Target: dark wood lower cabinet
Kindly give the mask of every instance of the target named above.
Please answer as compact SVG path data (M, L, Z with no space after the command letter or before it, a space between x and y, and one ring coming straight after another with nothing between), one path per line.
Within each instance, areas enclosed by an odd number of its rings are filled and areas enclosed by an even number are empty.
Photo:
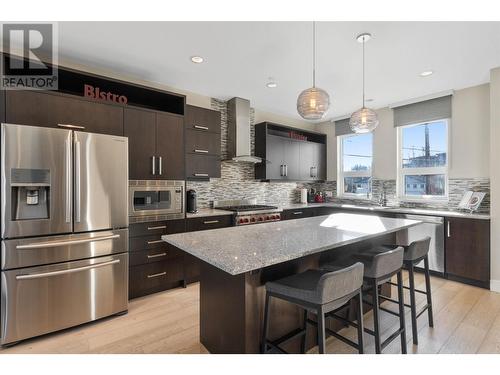
M291 209L283 210L281 214L281 219L283 220L287 220L305 218L310 217L317 216L316 212L316 208L303 208L299 209Z
M233 219L232 215L223 215L221 216L212 216L193 218L188 218L186 221L186 232L221 228L233 226ZM186 253L184 257L185 263L185 273L186 283L190 283L199 281L200 273L201 261L192 255Z
M185 276L184 269L184 253L161 239L161 235L184 232L185 226L185 220L175 220L130 224L129 231L129 297L130 299L173 288L184 285Z
M490 220L485 220L462 218L446 218L445 254L446 272L449 278L467 282L482 287L489 288L490 278Z

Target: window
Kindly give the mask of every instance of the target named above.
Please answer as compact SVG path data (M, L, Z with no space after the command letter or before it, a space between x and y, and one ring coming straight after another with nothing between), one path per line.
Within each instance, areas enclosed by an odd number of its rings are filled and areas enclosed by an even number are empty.
M349 134L338 137L338 195L342 197L353 198L362 198L367 199L371 193L372 184L373 134L368 132L367 134Z
M435 199L447 199L448 195L448 185L447 181L448 167L448 119L434 121L398 127L398 143L399 147L398 170L398 193L400 198L408 200Z

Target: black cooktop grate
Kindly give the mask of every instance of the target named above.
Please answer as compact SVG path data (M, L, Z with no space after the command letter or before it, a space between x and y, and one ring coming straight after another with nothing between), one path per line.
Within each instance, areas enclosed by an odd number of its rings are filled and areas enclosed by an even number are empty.
M241 205L239 206L235 206L217 207L218 209L225 210L233 211L238 212L247 211L264 210L275 209L279 208L275 206L261 205Z

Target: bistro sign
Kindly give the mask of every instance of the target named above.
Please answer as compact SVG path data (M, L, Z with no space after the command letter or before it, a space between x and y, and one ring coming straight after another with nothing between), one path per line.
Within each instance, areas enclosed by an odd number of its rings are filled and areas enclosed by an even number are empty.
M118 103L123 105L127 105L128 100L126 96L122 95L115 94L109 91L101 91L101 89L88 84L84 84L84 97L94 99L110 102Z

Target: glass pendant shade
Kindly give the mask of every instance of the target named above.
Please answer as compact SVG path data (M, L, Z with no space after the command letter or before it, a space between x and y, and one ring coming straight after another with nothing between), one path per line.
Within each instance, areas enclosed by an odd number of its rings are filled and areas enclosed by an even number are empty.
M316 87L312 87L301 92L297 100L297 110L301 117L307 120L319 120L323 118L327 112L329 108L330 103L330 99L328 93L324 90Z
M364 107L359 110L353 113L350 118L349 123L351 130L356 133L367 133L372 131L379 125L379 121L375 112L371 109Z

